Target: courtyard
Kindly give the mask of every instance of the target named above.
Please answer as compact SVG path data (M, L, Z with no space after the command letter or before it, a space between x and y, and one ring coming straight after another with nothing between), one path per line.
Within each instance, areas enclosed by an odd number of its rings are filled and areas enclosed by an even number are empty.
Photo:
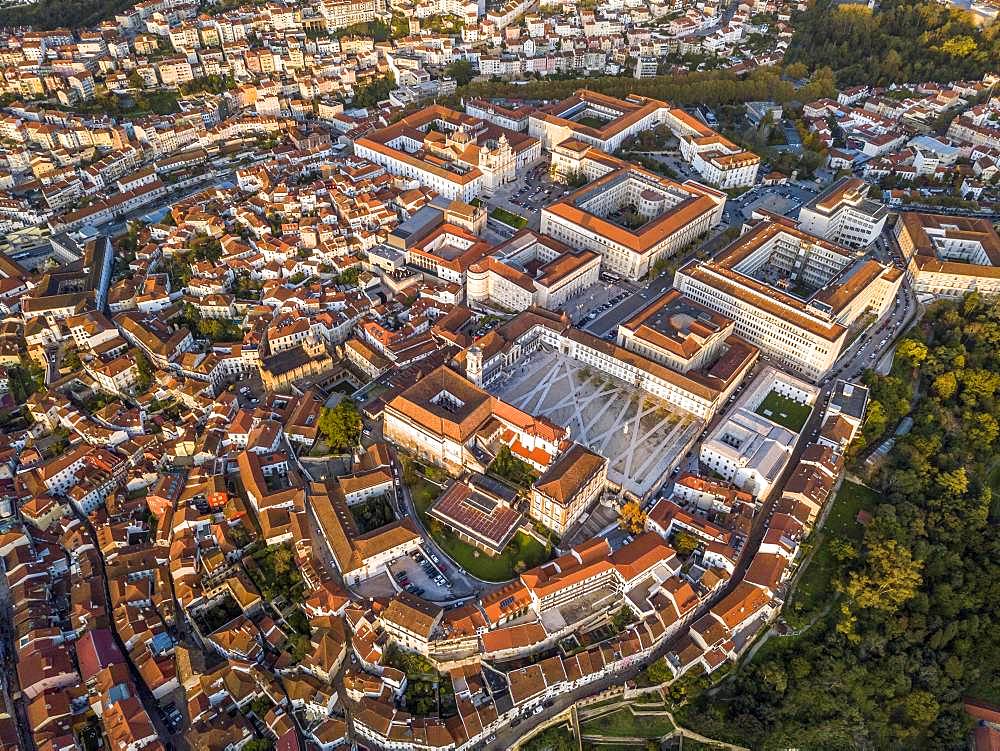
M810 405L797 402L771 390L756 409L756 413L794 432L799 433L809 417L811 410Z
M681 458L701 429L702 422L694 416L667 405L644 392L560 353L540 349L520 363L510 378L493 389L500 398L531 414L543 416L570 429L571 438L609 459L608 479L636 497L643 497L658 487Z

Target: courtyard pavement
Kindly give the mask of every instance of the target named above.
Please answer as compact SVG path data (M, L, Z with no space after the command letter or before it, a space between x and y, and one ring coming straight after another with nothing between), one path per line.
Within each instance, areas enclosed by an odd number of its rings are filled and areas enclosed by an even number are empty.
M539 350L523 361L511 377L496 389L502 399L531 414L543 416L569 429L572 438L609 460L608 475L610 481L637 496L643 496L662 482L680 459L689 443L701 429L702 422L692 415L667 405L633 386L602 373L558 352Z

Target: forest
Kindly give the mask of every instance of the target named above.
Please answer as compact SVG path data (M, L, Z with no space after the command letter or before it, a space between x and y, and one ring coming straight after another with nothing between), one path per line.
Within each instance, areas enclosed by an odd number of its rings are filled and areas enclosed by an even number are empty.
M859 545L836 541L836 568L828 606L815 624L797 636L770 640L754 659L712 689L702 690L682 709L684 723L710 736L758 748L844 749L849 748L963 749L971 723L961 710L963 697L1000 702L1000 455L997 444L1000 409L1000 301L971 294L961 301L936 301L901 345L897 359L914 388L913 426L876 469L862 474L879 498ZM880 398L897 400L910 394L896 384L878 392ZM902 412L898 403L890 406L894 418Z
M811 70L829 66L834 72L839 86L866 84L886 85L894 82L941 81L980 79L985 72L994 72L1000 56L1000 21L985 27L976 26L970 13L928 0L882 0L874 12L865 5L851 4L842 5L833 0L817 0L803 13L793 18L795 31L785 57L785 64L803 63Z
M38 0L37 2L0 8L0 27L29 26L43 30L58 28L68 28L72 29L97 25L103 19L111 18L117 13L133 4L134 0Z
M495 81L473 82L462 88L455 98L468 97L535 99L559 100L568 97L580 87L620 97L633 93L666 101L679 105L705 104L711 106L766 100L787 103L794 100L805 102L825 97L836 97L836 89L832 71L827 69L816 70L806 84L798 91L792 82L782 76L780 68L757 68L743 79L728 71L712 71L674 74L645 79L611 77L577 78L551 78L519 84Z

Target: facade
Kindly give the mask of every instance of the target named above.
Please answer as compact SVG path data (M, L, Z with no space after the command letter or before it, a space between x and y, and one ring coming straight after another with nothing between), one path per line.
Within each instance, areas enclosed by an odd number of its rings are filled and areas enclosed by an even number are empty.
M872 244L883 230L889 212L884 205L868 197L872 186L863 180L852 177L843 177L823 193L802 207L798 219L801 230L846 247L863 247Z
M644 278L659 260L669 258L721 222L726 195L693 181L678 183L599 152L595 153L586 144L577 141L561 144L553 154L553 168L559 172L579 175L592 181L562 200L542 209L541 232L571 247L601 254L603 269L634 281Z
M908 212L900 215L895 228L895 235L918 293L947 297L958 297L974 291L986 294L1000 294L1000 237L988 219Z
M419 458L442 466L457 474L468 468L484 470L476 449L495 450L501 443L509 447L513 455L541 469L546 468L559 451L567 431L543 419L527 414L498 399L447 366L441 366L389 401L384 410L384 436L416 454Z
M791 220L769 214L709 261L693 260L677 271L674 283L676 288L695 301L735 321L734 331L783 365L810 379L822 378L837 359L846 343L848 332L868 313L880 318L893 303L902 280L902 271L869 257L804 232Z
M529 516L561 536L599 497L607 482L607 460L579 444L575 443L557 458L532 486Z
M355 141L354 154L383 166L393 175L411 178L449 199L457 198L467 202L482 194L490 194L503 185L512 182L517 174L535 163L541 156L540 144L536 139L434 104L389 126L371 132Z
M466 276L466 298L471 306L497 307L505 310L518 311L534 306L558 309L599 281L601 257L598 253L587 250L575 250L549 237L525 229L495 248L470 268Z

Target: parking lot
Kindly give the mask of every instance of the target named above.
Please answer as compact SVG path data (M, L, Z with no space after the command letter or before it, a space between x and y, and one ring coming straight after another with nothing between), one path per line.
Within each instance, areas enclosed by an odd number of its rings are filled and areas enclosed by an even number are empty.
M415 551L409 555L400 558L390 564L390 572L398 588L432 601L448 600L453 597L451 584L444 576L432 560L419 551Z
M543 161L522 175L514 182L503 186L485 201L487 211L499 207L525 218L529 229L538 230L540 225L540 212L542 208L569 194L572 189L565 185L552 180L549 174L550 165L547 161Z
M563 308L570 316L574 324L578 325L592 321L624 300L631 294L631 290L620 283L601 281L589 287L580 297L571 299Z
M258 371L254 370L244 375L236 377L233 381L234 388L234 392L241 407L247 408L251 408L259 403L265 392L265 390Z

